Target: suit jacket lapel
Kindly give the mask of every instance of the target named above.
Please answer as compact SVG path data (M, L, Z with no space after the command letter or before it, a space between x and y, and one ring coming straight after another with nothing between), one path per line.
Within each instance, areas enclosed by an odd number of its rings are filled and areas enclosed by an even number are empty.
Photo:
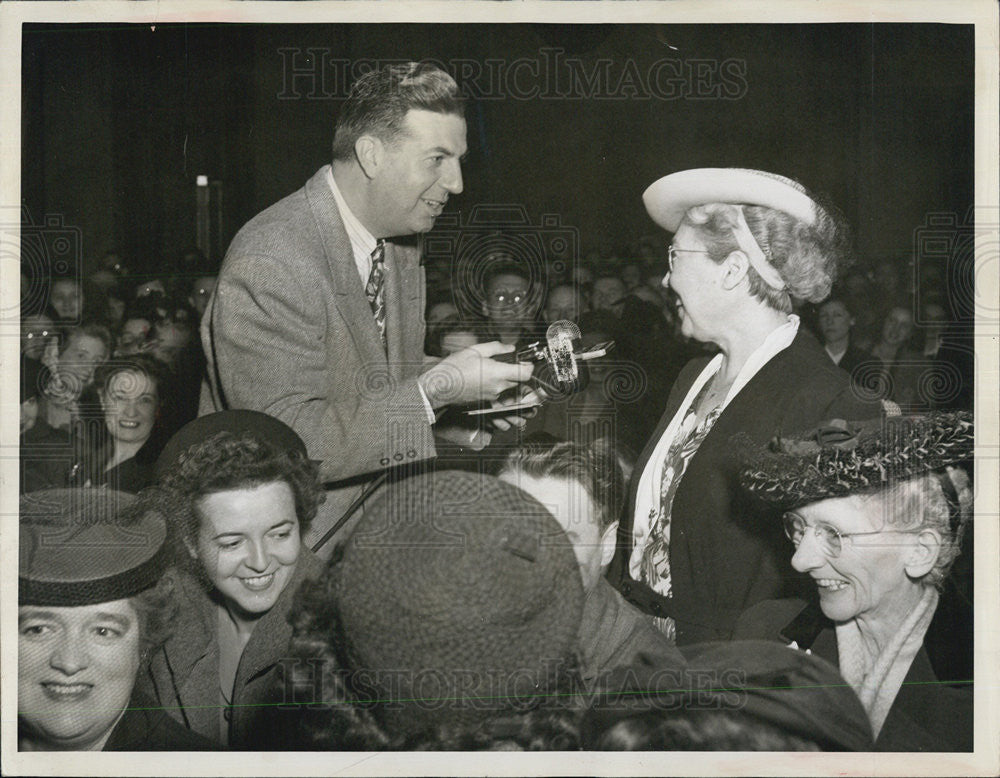
M353 258L353 250L332 192L326 179L326 168L322 168L306 183L306 195L315 219L333 283L334 293L334 304L346 322L357 351L364 356L365 362L385 361L385 354L373 315L365 294L365 290Z

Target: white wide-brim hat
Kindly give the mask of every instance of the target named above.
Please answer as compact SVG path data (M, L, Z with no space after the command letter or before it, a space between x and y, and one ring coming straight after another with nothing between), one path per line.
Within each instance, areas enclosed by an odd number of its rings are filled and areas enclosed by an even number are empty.
M802 186L790 179L764 171L738 168L701 168L681 171L660 178L647 188L643 195L643 201L650 216L658 225L670 232L676 232L687 210L693 207L710 203L725 203L763 206L782 211L809 225L815 223L819 207Z

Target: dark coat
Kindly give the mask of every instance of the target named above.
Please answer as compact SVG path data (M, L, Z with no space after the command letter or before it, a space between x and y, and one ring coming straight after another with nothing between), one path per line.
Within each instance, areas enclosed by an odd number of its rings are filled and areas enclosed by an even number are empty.
M733 445L738 434L749 444L763 445L775 435L804 432L829 418L862 419L879 415L880 405L859 400L852 391L848 375L834 365L813 336L801 327L792 343L763 366L728 405L689 462L675 495L672 509L670 553L673 595L668 599L630 577L628 569L638 480L656 445L694 382L711 358L694 359L684 369L671 391L663 417L635 466L626 513L619 528L618 550L607 577L625 597L649 614L675 618L677 645L714 640L728 640L739 614L756 602L806 591L806 580L789 568L789 547L781 526L779 509L752 501L739 486L740 457Z
M581 675L586 686L592 689L598 678L616 668L633 662L640 653L655 658L658 667L682 667L686 663L681 654L654 625L650 616L643 613L629 603L606 580L601 579L585 599L580 628Z
M216 742L220 740L220 707L219 648L217 640L217 607L203 586L191 573L176 572L177 594L181 607L178 623L170 639L152 654L146 667L140 670L137 687L154 698L175 719L189 729ZM282 690L277 680L281 672L279 660L287 655L293 627L287 621L297 590L303 581L314 578L323 570L323 564L304 546L295 573L271 610L257 623L240 659L232 696L228 732L229 748L255 750L259 734L256 723L263 709L279 700L273 698Z
M141 692L134 692L127 708L104 746L103 751L196 751L219 750L219 745L190 730L178 723L157 706L155 702Z
M74 460L74 454L70 436L65 430L51 428L40 412L34 426L20 437L20 493L25 493L53 488L64 488L70 486L70 475Z
M972 684L967 679L953 678L950 682L936 675L932 666L943 667L928 654L929 644L925 642L913 661L875 743L875 750L899 752L924 751L971 751L973 747L973 701ZM787 643L794 641L797 646L839 666L839 657L834 623L824 616L816 600L805 601L794 598L759 603L742 615L737 625L735 637L739 639L765 639Z

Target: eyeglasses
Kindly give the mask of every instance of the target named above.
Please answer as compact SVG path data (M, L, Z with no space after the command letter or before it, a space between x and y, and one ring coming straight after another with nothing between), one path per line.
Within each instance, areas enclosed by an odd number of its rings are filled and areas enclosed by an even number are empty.
M669 272L673 272L675 259L678 253L697 253L707 254L711 253L705 250L681 249L677 248L671 243L668 247L668 266Z
M489 296L489 301L493 304L499 307L512 307L519 306L527 301L528 297L527 292L498 291Z
M844 538L876 535L886 533L912 534L920 530L907 530L883 529L874 531L845 533L841 532L831 525L822 522L809 526L802 517L794 513L785 513L782 517L785 533L797 549L801 543L807 529L811 529L819 541L823 552L830 558L837 558L842 551Z

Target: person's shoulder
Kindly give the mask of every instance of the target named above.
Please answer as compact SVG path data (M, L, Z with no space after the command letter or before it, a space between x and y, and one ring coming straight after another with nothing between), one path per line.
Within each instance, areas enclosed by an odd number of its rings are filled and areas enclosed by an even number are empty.
M732 639L747 640L779 640L782 629L795 619L808 606L804 600L797 598L782 598L761 601L744 610L737 620Z

